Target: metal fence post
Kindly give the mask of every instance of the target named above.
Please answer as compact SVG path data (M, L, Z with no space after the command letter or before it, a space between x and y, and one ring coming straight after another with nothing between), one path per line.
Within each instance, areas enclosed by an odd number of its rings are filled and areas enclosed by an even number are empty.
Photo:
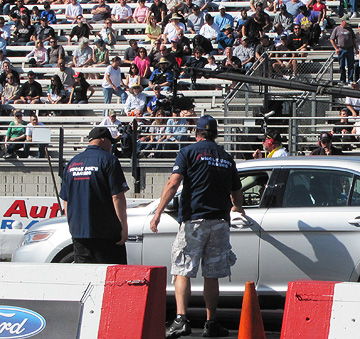
M133 119L133 123L132 144L132 156L131 161L132 171L132 175L134 179L134 193L140 193L140 168L138 163L137 142L138 128L138 124L136 119Z
M58 168L59 166L58 174L61 179L63 177L64 161L64 156L63 158L64 150L64 129L65 128L61 127L59 129L59 158L58 160L59 164Z

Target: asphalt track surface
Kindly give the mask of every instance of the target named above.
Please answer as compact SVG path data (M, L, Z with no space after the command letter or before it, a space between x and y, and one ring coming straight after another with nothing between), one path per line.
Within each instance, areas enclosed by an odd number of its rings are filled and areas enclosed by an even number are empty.
M280 337L282 320L283 314L283 310L279 309L280 310L262 310L262 316L267 339L279 339ZM218 319L223 326L229 329L231 335L226 338L238 338L239 320L240 320L241 310L239 309L228 309L224 310L218 310ZM181 338L202 338L202 333L203 327L205 320L204 316L205 314L205 309L199 308L190 308L189 311L188 317L191 323L192 329L192 334Z

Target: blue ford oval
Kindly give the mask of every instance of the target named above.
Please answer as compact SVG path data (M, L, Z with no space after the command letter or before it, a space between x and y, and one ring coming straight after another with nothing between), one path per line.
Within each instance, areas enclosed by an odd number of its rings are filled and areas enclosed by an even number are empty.
M0 305L0 338L18 338L18 339L31 337L41 332L46 326L46 322L44 318L38 313L28 309L19 307L11 306L4 306Z

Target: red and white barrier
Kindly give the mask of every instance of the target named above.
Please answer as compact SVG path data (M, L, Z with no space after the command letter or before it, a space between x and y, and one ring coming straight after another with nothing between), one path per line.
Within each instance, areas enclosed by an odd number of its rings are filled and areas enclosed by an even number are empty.
M46 325L42 331L42 335L46 334L45 338L62 338L58 328L53 334L49 332L53 321L57 327L60 319L53 316L61 313L57 308L61 303L65 303L63 315L68 305L78 307L78 321L75 325L78 334L77 338L88 339L97 338L101 339L118 338L134 339L147 338L164 338L165 334L166 302L166 267L109 265L55 264L0 263L0 309L4 304L5 311L0 313L0 332L7 332L18 332L26 332L26 327L31 321L31 316L25 320L18 321L15 314L12 321L5 312L8 307L16 306L20 303L25 301L28 305L23 309L33 311L38 318L44 317ZM47 311L43 314L35 309L31 310L32 302L36 306L45 302Z
M281 339L292 339L300 337L304 339L346 338L350 339L355 338L360 338L360 284L356 283L342 282L312 281L302 281L300 282L290 282L288 288L286 299L281 336Z

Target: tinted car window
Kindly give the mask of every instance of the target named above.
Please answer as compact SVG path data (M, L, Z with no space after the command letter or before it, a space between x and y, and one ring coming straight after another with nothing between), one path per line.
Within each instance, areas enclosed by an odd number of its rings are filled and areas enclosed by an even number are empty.
M260 204L269 179L270 174L265 171L256 171L258 172L245 173L241 173L240 176L244 201L243 206L251 206L258 207Z
M349 194L353 178L353 174L340 171L336 171L316 169L307 170L299 169L289 171L284 193L283 207L305 207L328 206L344 206L348 204Z
M360 177L356 177L356 178L354 181L354 186L352 195L351 200L351 205L354 206L360 206Z

